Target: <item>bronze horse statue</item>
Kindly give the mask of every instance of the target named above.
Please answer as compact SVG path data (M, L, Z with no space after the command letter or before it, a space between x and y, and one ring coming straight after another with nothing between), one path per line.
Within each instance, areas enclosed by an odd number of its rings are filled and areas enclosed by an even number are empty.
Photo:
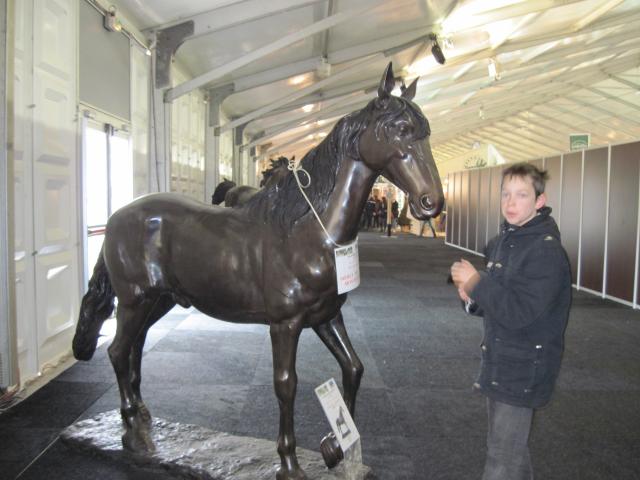
M225 198L228 191L233 188L236 187L236 183L234 181L224 178L223 177L223 181L219 183L216 187L212 196L211 201L212 205L219 205L226 200Z
M217 186L212 196L212 205L220 205L223 201L226 207L238 207L247 203L251 197L257 193L259 189L251 186L243 185L237 186L235 182L224 178ZM281 179L290 173L288 167L290 162L288 158L282 156L275 160L271 160L271 166L262 172L263 179L260 182L260 188L267 188L272 184L277 185ZM291 160L295 160L295 155Z
M263 177L260 183L260 188L267 188L272 185L278 185L281 180L292 172L288 169L289 161L286 157L280 157L276 160L271 160L271 166L262 172ZM224 201L226 207L239 207L244 205L260 190L250 186L243 185L236 186L228 190L225 196ZM291 158L293 162L295 157Z
M169 193L150 194L136 200L114 213L108 221L104 243L83 301L72 349L76 358L87 361L94 353L101 324L114 309L114 296L118 299L116 336L108 349L120 389L124 447L139 452L153 450L149 435L150 415L141 397L141 359L147 330L177 304L196 307L199 311L227 322L268 324L272 344L274 389L281 410L277 446L281 464L275 477L279 480L306 479L297 459L294 429L294 403L297 385L296 364L297 344L303 328L312 328L336 358L341 368L345 403L353 416L363 367L347 335L341 312L347 294L337 294L334 244L345 244L356 240L361 212L376 178L381 174L408 194L412 213L418 220L436 216L443 206L442 187L429 145L430 126L418 106L411 102L415 93L416 81L399 97L390 95L395 83L390 63L382 77L377 97L364 108L341 119L326 138L304 156L300 166L309 174L299 173L311 182L305 191L326 230L326 234L301 194L294 174L254 195L244 207L221 209Z

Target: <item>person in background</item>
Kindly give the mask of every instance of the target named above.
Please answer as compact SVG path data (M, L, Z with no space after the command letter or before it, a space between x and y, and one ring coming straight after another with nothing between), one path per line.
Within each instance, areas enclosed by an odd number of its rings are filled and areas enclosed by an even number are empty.
M395 200L395 197L391 205L392 227L394 230L398 227L399 209L399 205L396 198Z
M388 211L387 200L385 196L384 195L381 199L379 215L379 227L382 232L386 231L387 223L387 213Z
M433 226L431 217L426 218L428 219L422 221L421 227L420 230L420 235L418 236L422 237L424 233L425 226L427 226L428 225L431 230L433 238L437 238L436 232Z
M479 377L473 387L487 396L488 426L486 460L482 480L529 480L533 478L528 442L534 411L549 402L559 373L564 344L564 333L567 323L571 301L571 272L567 255L561 243L559 230L546 203L544 191L547 173L528 163L519 163L504 169L502 178L501 211L505 219L498 236L491 240L485 250L486 269L480 272L465 259L451 265L451 277L468 313L484 317L484 336L481 348L481 365Z
M374 213L376 205L374 198L370 196L367 201L365 205L366 227L367 230L373 226L374 218Z

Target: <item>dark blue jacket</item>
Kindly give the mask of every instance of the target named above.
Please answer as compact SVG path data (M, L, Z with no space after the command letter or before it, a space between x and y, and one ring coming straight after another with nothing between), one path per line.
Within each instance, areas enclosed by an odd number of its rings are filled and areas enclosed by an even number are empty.
M491 398L511 405L538 408L549 402L559 371L564 345L564 337L571 301L571 276L569 260L560 240L560 234L549 207L543 207L533 219L521 227L503 224L499 235L490 241L485 251L486 271L480 272L480 280L469 294L474 302L468 312L484 317L484 338L481 347L482 360L480 374L475 387Z

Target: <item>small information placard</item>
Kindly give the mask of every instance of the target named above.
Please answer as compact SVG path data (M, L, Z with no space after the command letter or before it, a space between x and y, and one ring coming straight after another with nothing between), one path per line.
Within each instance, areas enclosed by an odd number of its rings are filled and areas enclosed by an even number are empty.
M585 149L590 146L590 133L574 133L569 135L570 150L572 151Z
M335 257L338 294L349 292L359 286L360 281L359 262L357 238L352 244L334 249Z
M346 452L360 437L354 422L348 410L340 392L333 378L332 378L316 388L315 392L343 452Z

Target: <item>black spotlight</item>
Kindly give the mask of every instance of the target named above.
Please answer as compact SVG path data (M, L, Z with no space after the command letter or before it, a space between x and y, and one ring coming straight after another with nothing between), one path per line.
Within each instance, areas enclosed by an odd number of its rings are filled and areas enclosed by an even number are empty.
M431 52L436 61L440 64L445 64L446 59L439 44L437 40L437 37L434 33L429 36L432 42Z

